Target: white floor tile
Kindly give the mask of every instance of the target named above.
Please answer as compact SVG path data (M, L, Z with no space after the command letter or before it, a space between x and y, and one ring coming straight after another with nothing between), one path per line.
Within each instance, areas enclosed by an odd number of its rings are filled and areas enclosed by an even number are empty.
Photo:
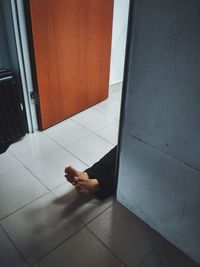
M34 175L38 177L40 181L46 185L50 190L66 182L66 180L64 176L64 170L66 166L72 165L76 168L82 171L83 170L87 168L88 167L75 157L63 149L59 149L52 153L39 158L36 160L26 164L28 168Z
M123 82L119 82L117 83L111 84L109 88L109 94L111 94L117 92L121 92L122 90Z
M66 145L78 140L90 134L91 134L91 132L85 128L79 125L71 120L68 119L42 132L46 135L50 137L54 140L61 145Z
M47 193L48 191L28 170L22 167L22 168L16 170L5 175L1 175L0 178L0 218L4 217L34 200L43 195Z
M118 132L119 124L117 121L116 123L112 125L105 128L106 129L100 130L95 132L96 134L104 139L109 142L115 145L118 143Z
M18 159L24 163L24 162L28 162L37 158L41 156L49 153L56 150L57 149L61 147L51 140L41 132L36 132L32 134L27 134L23 139L18 142L11 145L9 149L10 152L14 154L17 158Z
M120 115L120 102L113 99L108 99L94 106L95 109L99 110L108 115L118 120Z
M28 267L28 266L24 261L22 257L16 249L5 233L1 227L0 228L0 266L3 267Z
M70 164L82 171L97 161L111 149L117 141L119 106L120 84L112 86L109 100L87 110L42 132L37 132L33 134L28 134L18 142L12 144L6 152L0 155L0 223L8 234L9 238L0 226L0 267L27 267L22 257L15 247L16 246L25 258L28 264L32 264L67 239L79 229L93 220L112 205L114 199L110 198L103 201L93 198L84 198L79 195L71 184L65 181L64 168ZM122 266L110 252L87 230L83 230L60 246L39 262L36 266L66 266L66 258L69 267L84 266ZM77 258L77 251L78 247L81 255ZM53 193L49 193L47 186Z
M114 147L112 145L106 141L105 141L99 137L93 134L90 135L70 145L66 146L66 149L81 160L87 165L90 166L96 162Z
M72 117L71 119L84 127L85 127L90 130L93 131L97 130L102 129L116 122L116 120L108 115L105 114L100 111L95 109L96 108L92 108L78 114Z
M50 193L34 202L3 220L1 223L3 227L9 235L29 264L33 263L45 254L54 248L66 239L72 234L76 231L82 227L81 222L77 220L72 211L70 213L66 213L65 208L62 204L58 203L53 195Z
M122 92L119 91L117 92L110 93L109 98L110 99L112 99L118 101L120 104L121 102Z
M92 198L85 197L81 196L77 193L75 189L72 190L72 187L66 184L65 184L61 186L60 186L54 190L53 189L53 194L55 194L58 199L58 201L64 204L66 211L71 210L73 210L74 214L85 224L86 224L100 214L105 210L110 207L111 207L113 202L113 198L111 197L104 200L100 200L94 197Z
M118 261L119 260L108 251L94 236L88 230L84 228L74 235L71 239L66 241L54 251L42 259L41 261L34 265L34 267L57 267L55 266L64 267L119 267L123 267L124 265Z
M2 175L7 173L11 171L21 167L21 163L17 160L16 159L9 151L6 151L6 152L0 155L0 175Z
M118 121L121 97L121 83L111 86L109 95L109 99L75 116L44 131L26 135L22 140L10 146L9 150L0 155L0 267L28 267L19 251L21 252L30 266L36 261L35 267L65 267L94 267L103 266L108 267L137 266L146 267L175 266L188 267L197 265L166 241L162 241L159 235L121 205L113 202L112 198L101 201L95 198L84 198L79 195L71 184L65 181L64 174L64 168L68 165L74 165L78 170L83 170L94 163L107 153L117 142L118 132ZM53 193L49 193L43 182ZM59 146L64 146L71 154ZM29 170L24 168L24 164Z
M110 86L109 95L109 99L113 99L120 102L121 104L122 89L122 82L118 83L117 83Z
M153 230L145 224L138 218L124 207L116 202L112 208L108 209L101 215L91 222L88 226L91 231L114 253L128 266L137 266L152 250L155 246L161 239L160 235Z

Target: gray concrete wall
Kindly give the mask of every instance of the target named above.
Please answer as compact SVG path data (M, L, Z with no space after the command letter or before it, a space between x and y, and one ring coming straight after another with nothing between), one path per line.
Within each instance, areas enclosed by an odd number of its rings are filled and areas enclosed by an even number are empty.
M121 141L118 188L117 193L117 199L186 253L200 263L200 0L137 0L131 8L134 14L129 26L129 45L127 54L124 86Z

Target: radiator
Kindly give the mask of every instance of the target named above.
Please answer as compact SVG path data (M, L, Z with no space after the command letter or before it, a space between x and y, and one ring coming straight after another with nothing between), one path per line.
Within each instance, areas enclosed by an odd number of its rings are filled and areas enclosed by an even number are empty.
M23 106L21 101L20 101L16 76L13 72L4 69L0 69L0 144L11 143L20 137L24 135L26 131L26 127Z

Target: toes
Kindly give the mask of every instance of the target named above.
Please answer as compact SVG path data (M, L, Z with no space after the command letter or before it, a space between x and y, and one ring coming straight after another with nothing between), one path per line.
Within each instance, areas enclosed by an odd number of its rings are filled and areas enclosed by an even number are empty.
M70 165L69 167L68 165L68 171L74 175L77 176L81 175L80 174L80 172L74 168L74 167Z
M73 177L70 175L66 174L65 177L68 182L73 183Z

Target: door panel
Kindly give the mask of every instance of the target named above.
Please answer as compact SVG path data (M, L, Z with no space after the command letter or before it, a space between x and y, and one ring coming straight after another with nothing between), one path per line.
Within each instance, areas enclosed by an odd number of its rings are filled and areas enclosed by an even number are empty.
M44 129L89 107L107 98L108 94L111 44L113 8L113 0L59 0L55 1L43 0L29 0L30 10L35 61L37 82L39 97L39 106L40 128Z

